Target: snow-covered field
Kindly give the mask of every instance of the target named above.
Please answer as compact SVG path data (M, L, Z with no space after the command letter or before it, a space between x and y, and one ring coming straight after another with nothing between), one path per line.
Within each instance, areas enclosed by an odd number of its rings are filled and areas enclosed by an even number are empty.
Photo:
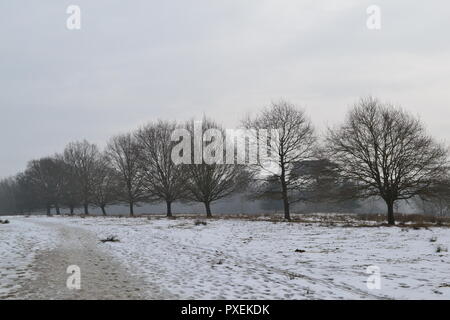
M9 224L0 224L0 297L7 298L9 293L19 288L21 281L33 279L35 275L31 271L31 267L34 261L36 253L42 250L50 250L56 247L57 243L57 236L55 232L24 219L18 219L14 217L5 217L13 222Z
M121 242L95 243L99 250L115 258L134 279L140 279L141 290L145 298L200 299L376 299L380 298L397 299L450 299L450 259L447 250L450 240L450 228L439 228L421 229L390 227L346 227L316 223L297 223L261 221L249 221L237 219L207 220L207 225L194 225L194 219L180 218L175 220L138 218L68 217L9 217L10 225L0 225L0 271L2 276L0 284L0 297L6 297L18 276L29 277L34 275L26 273L33 257L33 253L43 248L50 249L58 243L54 235L56 226L87 231L99 240L114 234ZM366 272L368 266L376 266L380 269L381 288L368 290L367 280L370 275ZM81 270L82 277L90 270Z

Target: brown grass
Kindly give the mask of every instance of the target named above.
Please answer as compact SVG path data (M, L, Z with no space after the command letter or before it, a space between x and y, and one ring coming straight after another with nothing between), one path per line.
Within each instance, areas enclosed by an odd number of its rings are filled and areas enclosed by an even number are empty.
M285 220L283 214L269 214L265 213L259 214L224 214L216 213L213 217L207 220L234 220L257 221L265 221L275 223L290 223L317 224L328 227L338 226L343 227L393 227L387 224L386 214L291 214L291 221ZM439 227L450 227L450 217L438 217L430 215L416 214L400 214L395 214L396 224L397 227L418 229L422 228ZM134 217L127 215L107 215L106 217L111 218L140 218L145 217L150 220L154 219L169 219L164 214L135 214ZM170 219L191 219L195 220L202 219L206 219L205 214L175 214ZM75 215L83 218L96 217L100 217L97 215Z

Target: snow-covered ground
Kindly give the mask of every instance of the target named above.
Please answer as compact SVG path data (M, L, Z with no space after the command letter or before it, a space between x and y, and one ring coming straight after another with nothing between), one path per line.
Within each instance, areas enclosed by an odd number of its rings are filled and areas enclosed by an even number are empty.
M35 274L31 273L31 269L36 253L42 250L50 250L56 247L57 241L57 234L53 230L37 225L25 218L7 217L1 217L2 220L9 219L13 223L5 224L0 224L0 297L7 298L10 293L19 289L24 281L29 281L34 278Z
M207 225L194 225L194 219L180 218L175 220L138 218L68 217L10 217L10 225L0 225L1 280L0 290L6 290L15 282L13 277L4 282L5 271L26 272L35 251L52 246L52 223L86 230L100 240L114 234L121 241L95 244L102 250L116 258L132 277L142 279L141 288L146 298L213 299L375 299L379 298L410 299L450 299L450 259L447 250L450 240L450 228L421 229L390 227L346 227L316 223L296 223L261 221L249 221L237 219L207 220ZM380 270L381 288L368 290L367 283L369 275L366 271L368 266L376 266Z

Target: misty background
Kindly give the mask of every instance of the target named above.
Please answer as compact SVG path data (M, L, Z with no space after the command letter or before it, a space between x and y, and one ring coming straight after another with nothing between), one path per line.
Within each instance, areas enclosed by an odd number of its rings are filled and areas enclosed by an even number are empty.
M4 1L0 3L0 143L0 177L8 177L24 169L28 160L61 152L69 141L86 139L103 147L112 135L128 131L157 118L183 121L205 115L217 120L227 128L236 128L243 117L281 98L305 108L320 133L342 120L349 106L361 96L374 95L383 100L402 105L405 109L421 117L431 134L441 141L448 141L450 136L449 43L446 35L450 27L450 3L436 0L412 3L406 0L352 1L313 0L309 1L267 0L188 1L172 0L162 2L152 1L82 0L64 1L46 0L42 1ZM213 205L216 212L260 212L264 205L236 196ZM81 30L66 29L67 7L73 4L81 7ZM370 30L366 27L367 7L374 4L381 8L381 30ZM181 206L176 204L173 212L198 212L197 206ZM164 211L163 206L137 208L137 212Z

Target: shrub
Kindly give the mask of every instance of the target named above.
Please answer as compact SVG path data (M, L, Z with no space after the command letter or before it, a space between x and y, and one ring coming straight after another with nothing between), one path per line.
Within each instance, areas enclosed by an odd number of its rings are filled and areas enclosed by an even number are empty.
M197 220L193 223L197 226L200 225L207 225L207 223L205 221Z
M99 240L104 243L107 242L120 242L120 240L116 237L118 236L112 235L108 236L107 238Z

